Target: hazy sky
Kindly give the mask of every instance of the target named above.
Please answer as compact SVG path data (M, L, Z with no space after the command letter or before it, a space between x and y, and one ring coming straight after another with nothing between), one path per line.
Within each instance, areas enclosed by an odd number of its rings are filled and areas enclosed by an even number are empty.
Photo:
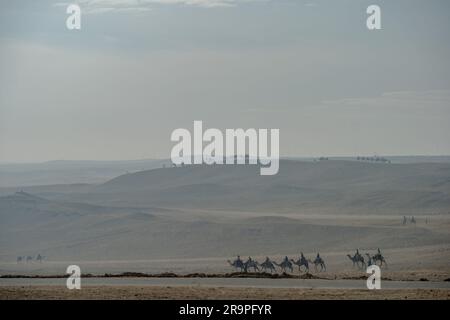
M280 128L280 151L283 156L450 154L450 1L417 1L255 0L78 0L82 10L81 31L70 31L65 26L67 2L61 1L10 0L0 2L0 161L41 161L57 159L115 159L168 158L173 144L169 136L174 129L182 127L192 130L193 120L203 120L205 127L226 128ZM382 9L382 30L370 31L366 28L366 6L376 3Z

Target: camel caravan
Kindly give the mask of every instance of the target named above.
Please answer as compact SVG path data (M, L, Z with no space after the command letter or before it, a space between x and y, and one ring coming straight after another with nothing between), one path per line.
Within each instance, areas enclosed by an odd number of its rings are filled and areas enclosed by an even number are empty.
M45 257L40 254L38 254L34 260L34 257L32 256L18 256L16 260L18 264L19 263L22 263L27 262L25 263L30 263L34 261L41 263L42 263Z
M236 260L232 261L228 260L227 261L237 272L264 272L277 273L277 266L282 273L293 273L295 267L298 267L298 271L308 273L310 272L310 266L314 264L314 272L325 272L327 269L324 261L318 252L314 260L307 259L301 251L300 257L296 260L290 259L286 256L279 264L268 257L267 256L264 262L260 263L250 257L244 262L238 255ZM379 248L375 254L365 253L366 257L366 260L357 248L355 255L346 254L353 264L353 267L357 267L359 270L363 270L372 265L376 265L387 268L387 263Z
M357 268L362 270L367 268L369 266L373 265L377 265L381 267L385 266L387 269L387 265L386 261L379 248L378 248L376 253L373 255L368 254L370 253L365 253L366 257L367 255L367 260L365 260L363 255L359 252L358 248L353 256L347 253L347 257L352 261L353 265L353 267L357 267Z
M314 260L307 259L302 252L300 256L297 261L288 258L287 256L279 263L276 262L267 257L263 263L260 263L250 257L245 262L237 255L237 259L232 262L229 259L228 262L236 271L245 272L253 271L254 272L265 272L276 273L277 269L276 267L280 268L281 272L285 273L294 271L294 266L298 266L299 272L304 272L309 273L310 269L310 264L314 266L314 271L319 272L326 271L326 266L324 260L321 258L319 252Z

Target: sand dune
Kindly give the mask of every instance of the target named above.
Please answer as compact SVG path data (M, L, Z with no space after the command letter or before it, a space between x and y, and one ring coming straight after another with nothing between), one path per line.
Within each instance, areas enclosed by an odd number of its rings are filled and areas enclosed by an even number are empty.
M301 250L311 256L320 250L336 273L350 266L344 255L358 248L370 253L380 247L386 254L393 270L418 269L448 271L450 240L450 164L440 163L380 164L330 160L319 162L282 161L279 175L271 177L260 176L257 166L198 166L158 169L122 175L100 185L89 185L74 189L66 188L60 193L55 186L50 193L48 187L33 187L33 194L22 192L0 197L0 272L45 272L50 265L62 265L66 262L96 261L100 269L145 272L175 270L185 272L204 270L219 272L228 270L225 260L238 254L255 256L261 259L267 255L279 259L285 255L298 255ZM39 254L47 257L46 264L15 264L16 256ZM136 269L131 262L118 268L107 261L154 261L160 259L170 259L170 264L139 263ZM401 225L402 215L416 215L417 224ZM188 259L206 259L203 265L193 266Z

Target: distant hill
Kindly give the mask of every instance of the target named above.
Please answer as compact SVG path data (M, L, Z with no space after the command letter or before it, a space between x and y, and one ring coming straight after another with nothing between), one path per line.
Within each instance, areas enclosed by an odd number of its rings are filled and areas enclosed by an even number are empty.
M237 254L270 255L296 253L300 250L310 251L347 252L356 248L398 248L424 246L448 246L449 237L446 217L450 210L450 163L434 163L394 164L335 160L328 160L312 162L281 160L279 174L272 176L260 176L258 165L234 165L167 167L121 175L102 184L30 187L24 187L22 191L0 197L0 261L12 262L16 256L43 254L53 260L110 260L211 257L229 257ZM402 215L416 215L418 226L401 226ZM431 226L424 220L429 218L434 222ZM435 257L442 257L438 251Z
M168 160L150 159L146 160L114 161L83 161L65 160L51 161L39 163L22 163L0 164L0 188L61 184L81 184L102 183L112 178L127 172L133 172L151 169L161 167L165 164L171 164Z
M274 176L260 176L258 165L219 165L215 166L197 165L173 168L157 169L122 175L103 184L91 187L88 193L72 194L69 198L77 201L108 205L156 206L160 207L212 209L275 212L287 212L376 213L398 214L402 212L433 212L448 213L450 209L450 164L439 163L394 164L333 160L310 162L281 160L279 173Z
M15 264L11 264L17 256L43 254L50 261L91 261L141 259L215 257L230 257L238 254L265 255L298 254L299 249L308 252L321 251L354 250L355 246L362 248L392 248L407 246L448 244L448 235L423 228L423 218L417 228L401 227L400 218L381 225L368 221L351 219L344 223L338 223L332 219L318 221L266 215L223 218L211 215L196 216L188 212L178 212L160 208L149 208L145 209L104 207L75 203L51 201L25 193L16 194L0 198L0 262L8 262L8 270L14 269ZM28 265L19 264L15 267L26 272ZM29 267L38 269L40 265L35 263ZM220 265L226 268L225 259ZM62 274L65 269L58 271ZM42 264L47 268L49 264Z

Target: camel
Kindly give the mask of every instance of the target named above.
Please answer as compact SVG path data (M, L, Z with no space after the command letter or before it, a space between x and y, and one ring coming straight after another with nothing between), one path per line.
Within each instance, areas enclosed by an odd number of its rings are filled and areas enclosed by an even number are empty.
M24 257L20 256L18 256L17 259L17 263L21 263L24 259Z
M229 260L227 260L228 263L237 270L240 269L240 272L242 272L246 269L245 268L243 261L240 259L239 255L238 258L232 262Z
M326 266L323 259L321 258L319 254L317 254L317 255L314 261L313 261L316 273L318 270L318 266L320 266L320 271L318 272L326 271Z
M302 265L305 269L305 272L309 273L309 263L314 263L310 260L305 258L303 254L302 252L300 258L296 261L295 262L292 258L290 261L294 264L298 266L300 272L302 272L301 266L302 268Z
M32 262L33 258L32 256L28 256L27 255L26 260L27 263Z
M384 263L387 268L387 263L384 258L379 249L378 248L378 252L373 256L372 255L373 264L378 265L377 262L380 262L380 266L379 264L380 268L383 264Z
M40 262L41 264L42 262L45 257L39 254L38 255L36 258L36 261Z
M367 266L366 265L363 256L362 256L358 253L353 256L349 255L351 254L346 254L353 263L353 268L356 265L358 268L363 269Z
M253 268L254 273L255 272L259 271L258 262L254 260L253 260L249 257L247 261L244 264L244 271L247 272L248 272L249 269Z
M270 270L270 273L275 272L276 272L276 269L272 261L267 257L266 256L266 260L263 263L259 264L261 267L263 272L267 272L265 271Z
M289 269L291 273L292 271L293 273L293 268L291 260L290 262L287 256L286 256L284 260L279 264L276 262L274 262L274 264L280 267L283 272L286 272L286 269Z

